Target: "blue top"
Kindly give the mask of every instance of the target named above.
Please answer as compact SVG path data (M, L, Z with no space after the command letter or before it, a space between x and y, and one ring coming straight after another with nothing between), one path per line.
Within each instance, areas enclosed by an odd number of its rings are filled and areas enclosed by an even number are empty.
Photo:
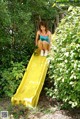
M40 39L41 41L45 41L50 42L49 37L50 36L44 36L40 35Z

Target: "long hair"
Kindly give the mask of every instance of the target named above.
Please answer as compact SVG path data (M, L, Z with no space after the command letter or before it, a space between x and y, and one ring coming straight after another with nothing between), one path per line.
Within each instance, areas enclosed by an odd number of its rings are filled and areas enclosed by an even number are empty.
M46 34L48 30L46 22L42 21L39 23L39 29L42 33L41 26L44 26L45 28Z

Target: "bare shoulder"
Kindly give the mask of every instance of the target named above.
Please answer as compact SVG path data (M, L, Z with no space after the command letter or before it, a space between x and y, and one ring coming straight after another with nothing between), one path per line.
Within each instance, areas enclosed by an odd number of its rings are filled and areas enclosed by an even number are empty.
M48 35L51 35L51 33L48 29Z
M40 33L39 29L37 32L37 35L41 34Z

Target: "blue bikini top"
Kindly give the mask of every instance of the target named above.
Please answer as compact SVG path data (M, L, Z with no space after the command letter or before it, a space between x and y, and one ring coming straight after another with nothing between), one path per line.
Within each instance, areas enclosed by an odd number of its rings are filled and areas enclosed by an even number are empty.
M40 35L40 39L41 41L45 41L49 42L49 36L44 36Z

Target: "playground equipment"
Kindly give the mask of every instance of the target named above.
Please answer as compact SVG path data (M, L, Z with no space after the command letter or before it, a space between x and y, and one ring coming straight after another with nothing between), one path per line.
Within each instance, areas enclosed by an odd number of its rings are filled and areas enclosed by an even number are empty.
M39 99L40 93L42 89L44 82L47 71L49 64L48 60L44 55L43 57L38 54L39 55L37 55L33 53L28 65L25 72L22 80L16 92L12 98L11 99L12 104L18 105L16 104L22 104L26 106L27 107L36 107Z

